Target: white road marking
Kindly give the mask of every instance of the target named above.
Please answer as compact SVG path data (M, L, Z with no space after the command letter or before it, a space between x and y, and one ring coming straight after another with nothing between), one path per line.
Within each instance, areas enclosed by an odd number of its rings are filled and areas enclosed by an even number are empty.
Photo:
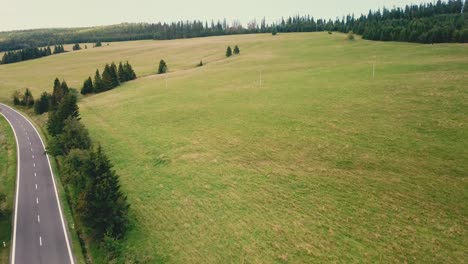
M32 147L31 149L30 147L31 151L32 153L33 151Z
M37 215L38 223L40 223L40 215Z
M37 184L36 183L35 185L36 191L38 188Z
M32 155L33 160L34 159L34 155Z
M28 143L31 145L31 142Z
M35 171L34 174L35 178L37 175Z
M37 205L39 202L37 197L36 200Z
M35 167L35 163L33 163L34 168Z
M41 247L42 245L42 238L43 237L39 236L39 243Z

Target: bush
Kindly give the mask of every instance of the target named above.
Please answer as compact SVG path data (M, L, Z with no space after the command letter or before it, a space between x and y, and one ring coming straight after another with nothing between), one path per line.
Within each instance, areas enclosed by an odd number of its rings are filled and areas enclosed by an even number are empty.
M353 40L355 39L354 35L355 34L351 31L350 30L347 36L347 39L352 41Z
M164 60L161 59L160 63L159 64L158 70L158 74L162 74L166 73L168 68L167 65Z

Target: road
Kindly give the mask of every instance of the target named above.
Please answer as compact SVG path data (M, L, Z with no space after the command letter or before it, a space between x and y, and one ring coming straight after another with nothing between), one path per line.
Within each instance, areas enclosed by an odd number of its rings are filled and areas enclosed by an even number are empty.
M4 104L0 104L0 112L7 120L13 128L17 145L17 175L12 246L10 259L12 264L31 264L35 263L50 264L59 264L74 263L74 259L58 196L55 180L52 173L49 159L45 152L45 148L43 142L34 126L23 115Z

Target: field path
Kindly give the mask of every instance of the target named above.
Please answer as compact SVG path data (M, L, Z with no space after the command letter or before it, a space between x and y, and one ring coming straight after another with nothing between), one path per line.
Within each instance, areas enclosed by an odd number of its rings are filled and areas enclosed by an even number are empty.
M17 145L17 157L18 161L17 173L13 237L11 259L12 264L28 264L39 263L56 264L74 263L74 260L58 196L57 189L48 157L45 153L45 149L42 139L34 126L23 115L4 104L0 104L0 112L10 124L14 132Z

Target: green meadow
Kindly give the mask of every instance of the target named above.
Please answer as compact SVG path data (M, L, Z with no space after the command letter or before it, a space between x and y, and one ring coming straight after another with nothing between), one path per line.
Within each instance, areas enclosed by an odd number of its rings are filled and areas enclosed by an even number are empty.
M130 61L139 78L108 92L81 98L79 103L82 120L89 130L94 141L101 143L114 164L130 203L132 224L122 246L126 262L157 263L384 263L463 263L468 257L468 183L468 45L456 44L427 45L357 40L349 42L344 34L310 33L291 33L274 36L270 34L244 35L177 40L120 42L79 51L8 65L0 65L0 101L8 102L14 90L29 87L37 98L42 91L51 91L54 78L65 79L71 87L80 88L84 79L109 62ZM242 53L229 58L224 57L226 46L238 44ZM160 58L169 65L169 74L155 75ZM204 67L195 67L202 59Z

